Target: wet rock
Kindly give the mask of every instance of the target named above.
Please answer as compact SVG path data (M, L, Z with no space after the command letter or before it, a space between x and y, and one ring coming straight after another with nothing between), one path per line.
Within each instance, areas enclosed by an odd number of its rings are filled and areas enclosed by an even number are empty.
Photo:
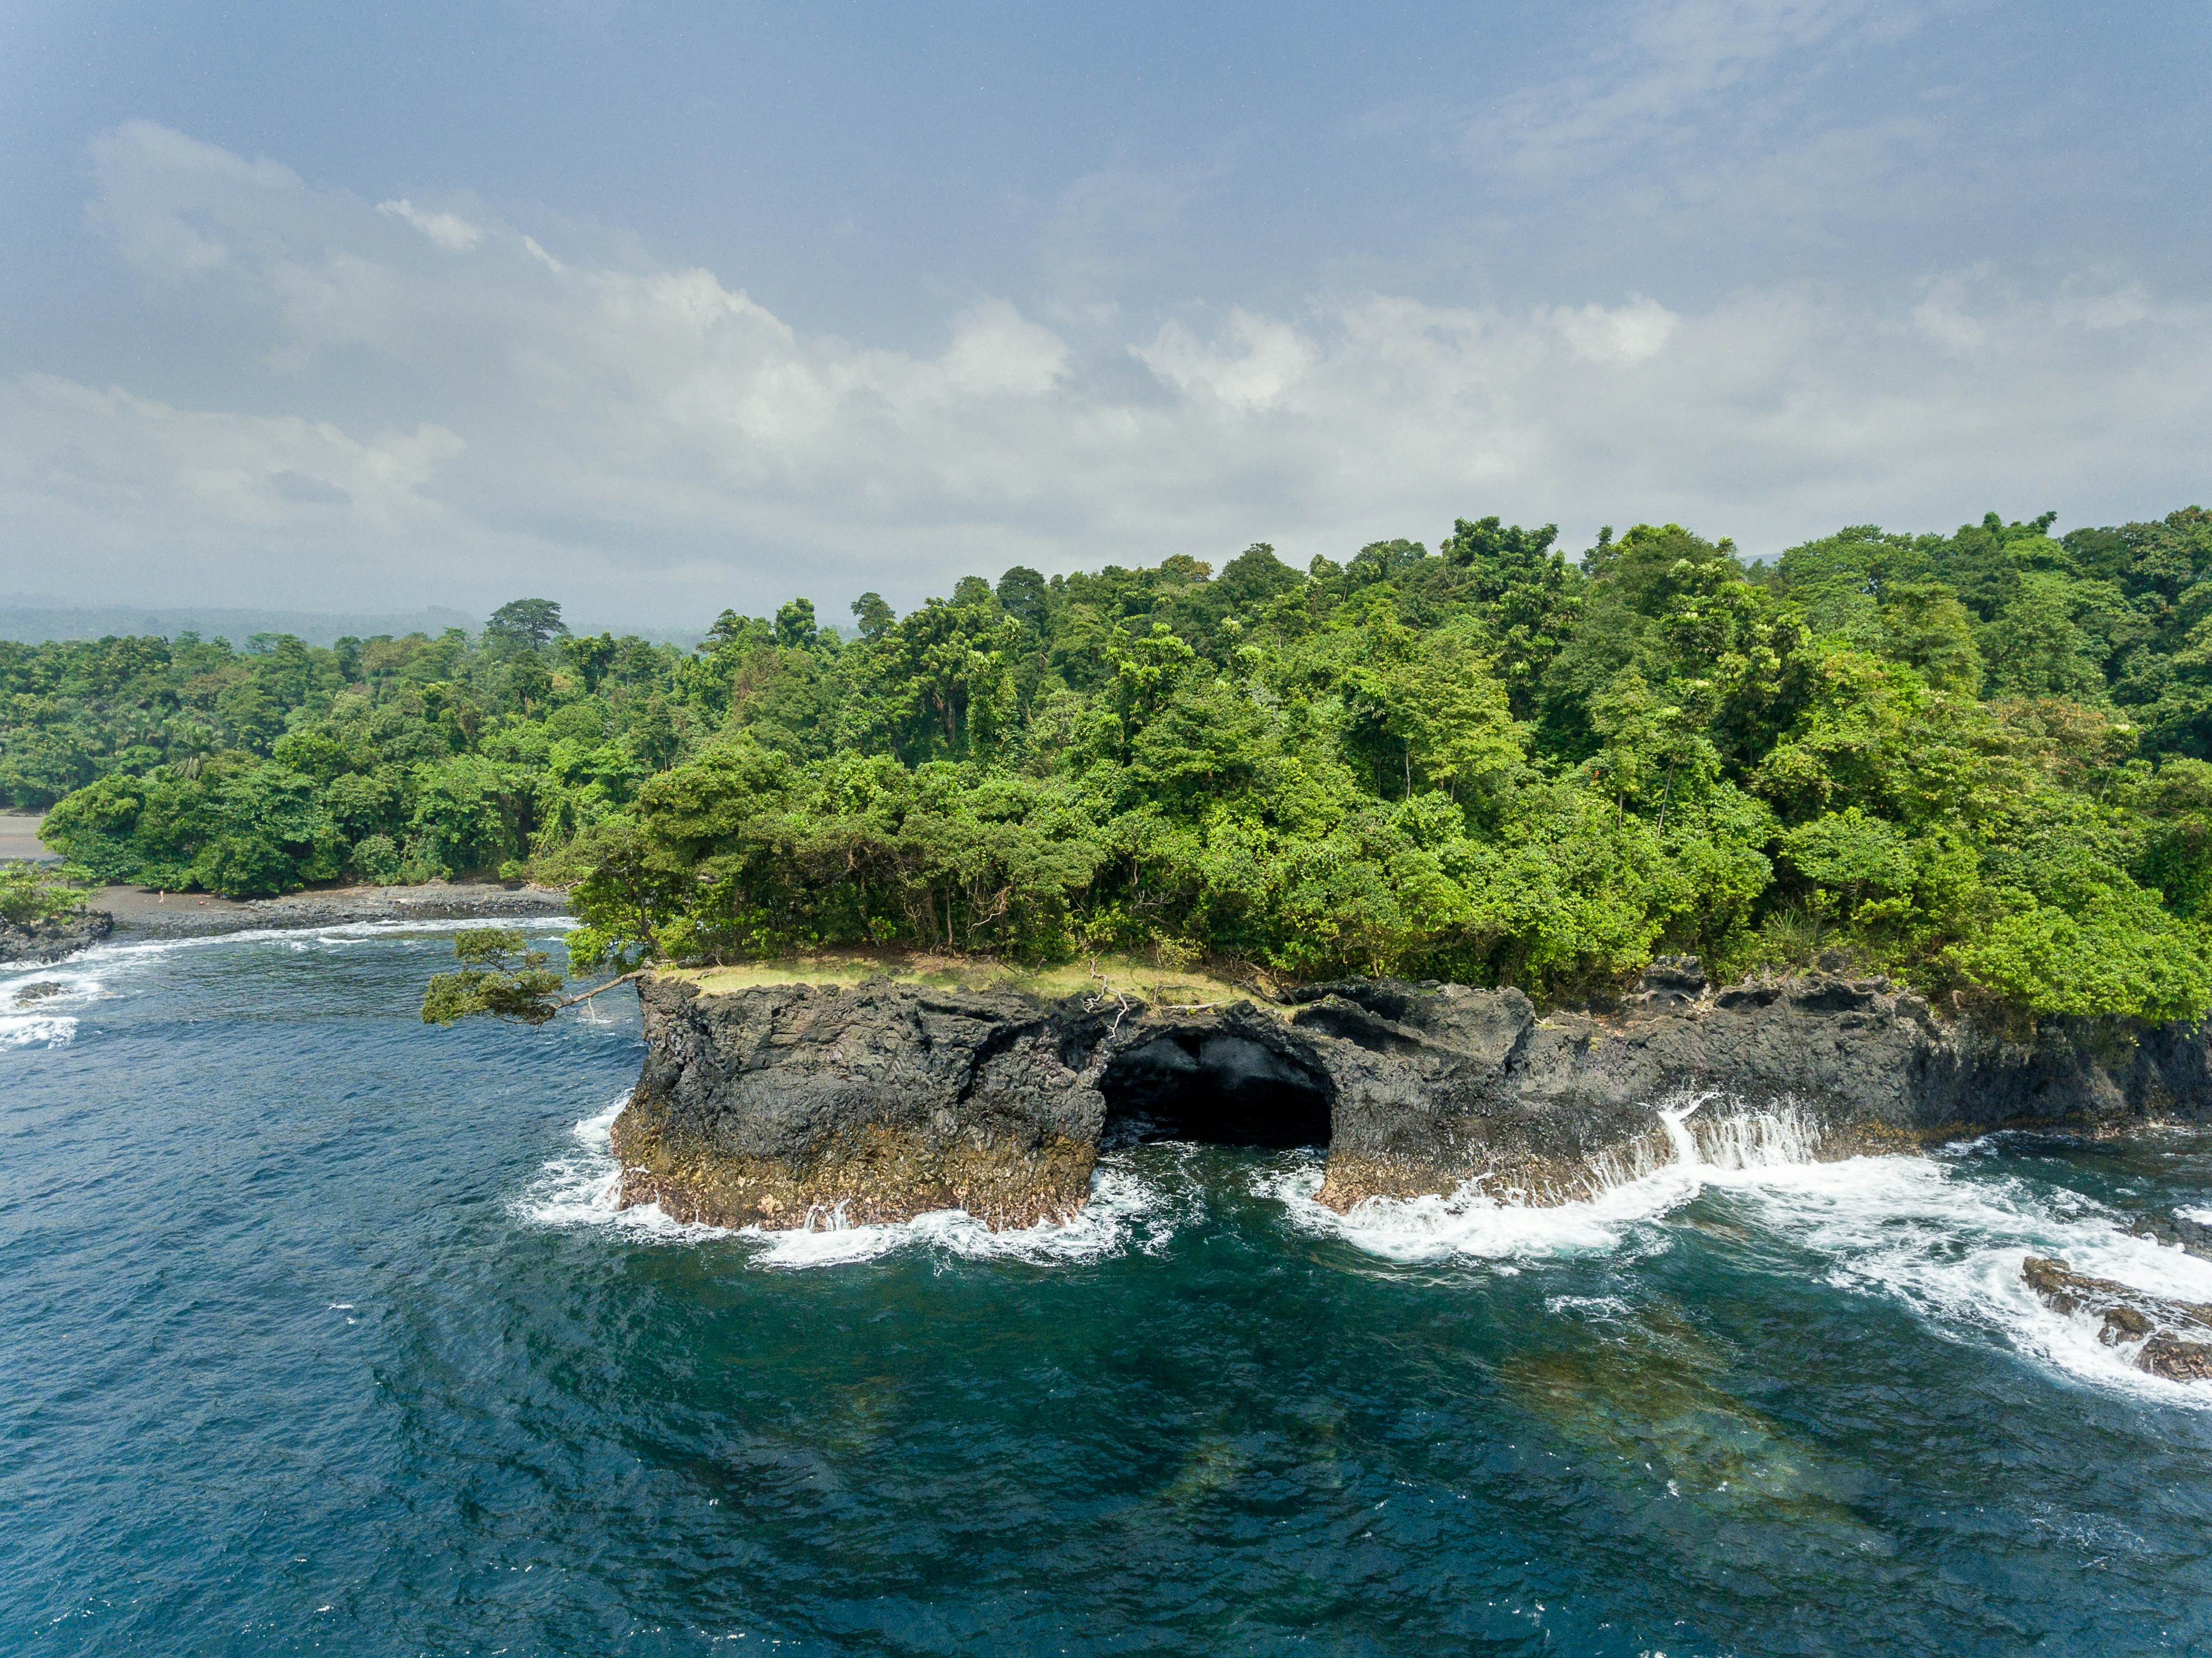
M2136 1359L2139 1367L2150 1373L2179 1382L2198 1382L2212 1380L2212 1344L2179 1339L2161 1332L2146 1341Z
M2182 1302L2154 1296L2119 1283L2075 1272L2062 1259L2028 1257L2023 1264L2022 1278L2040 1300L2057 1313L2097 1319L2100 1342L2117 1347L2139 1344L2134 1363L2145 1372L2179 1382L2212 1381L2212 1305Z
M18 925L0 920L0 964L23 963L44 963L58 961L100 942L113 930L113 919L104 912L90 911L31 925Z
M1452 1193L1470 1181L1503 1201L1571 1201L1679 1155L1661 1107L1693 1095L1710 1097L1681 1129L1701 1157L1742 1155L1762 1123L1796 1156L1901 1151L2002 1128L2102 1134L2154 1118L2212 1117L2212 1067L2203 1029L2046 1023L2032 1035L1937 1020L1926 1001L1881 979L1822 971L1713 989L1694 958L1663 958L1611 1011L1540 1013L1521 992L1385 980L1350 980L1291 989L1280 1007L1150 1008L1133 999L1082 996L1049 1004L1013 990L938 991L878 981L854 990L787 985L711 996L672 978L642 981L648 1055L636 1095L615 1129L631 1201L653 1199L689 1218L789 1226L839 1209L848 1220L890 1220L955 1203L994 1224L1024 1224L1080 1206L1101 1138L1151 1135L1329 1147L1321 1200L1344 1210L1368 1199Z
M2179 1214L2168 1217L2141 1213L2134 1218L2128 1227L2130 1234L2180 1248L2201 1258L2212 1259L2212 1227Z
M613 1127L613 1146L624 1164L623 1202L656 1202L678 1219L788 1229L830 1219L880 1224L958 1206L995 1227L1019 1226L1070 1215L1085 1201L1105 1114L1092 1055L1119 1009L1069 1016L1013 991L941 992L876 981L854 990L793 984L706 997L684 981L654 977L640 984L648 1054L637 1090Z
M19 1005L27 1005L65 993L70 987L62 982L46 981L25 985L15 993L15 1000Z

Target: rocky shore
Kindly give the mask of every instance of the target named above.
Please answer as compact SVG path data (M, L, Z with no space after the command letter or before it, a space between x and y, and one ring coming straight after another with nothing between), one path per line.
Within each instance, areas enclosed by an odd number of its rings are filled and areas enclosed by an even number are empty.
M309 928L362 922L467 920L526 920L567 914L566 894L557 889L501 884L438 882L413 886L363 887L303 892L270 899L242 901L196 894L162 894L125 887L111 887L90 895L87 909L77 915L31 926L17 926L0 920L0 965L52 963L109 938L169 938L207 936L270 928Z
M52 963L88 948L106 938L113 931L113 919L104 912L90 912L42 922L18 925L0 919L0 967Z
M109 888L91 896L92 908L111 915L118 935L144 938L192 937L267 928L325 926L357 922L542 917L566 914L566 895L559 889L484 883L435 882L410 886L360 887L306 891L268 899L234 900L198 894L158 894L133 888Z
M1147 1135L1328 1148L1322 1200L1344 1211L1369 1198L1454 1193L1472 1180L1501 1201L1557 1205L1674 1159L1680 1133L1717 1161L1783 1136L1796 1152L1826 1157L1903 1149L2002 1128L2105 1133L2147 1121L2212 1115L2212 1062L2202 1029L2046 1021L2031 1035L1937 1017L1923 999L1881 980L1828 971L1713 987L1692 959L1656 963L1634 993L1604 1008L1541 1015L1521 992L1376 980L1303 987L1282 1003L1173 1007L1096 993L1048 1002L1012 988L942 992L878 979L853 988L788 983L710 995L673 976L641 981L647 1054L637 1090L613 1129L628 1202L656 1201L680 1218L781 1229L822 1221L885 1222L958 1206L994 1226L1022 1226L1080 1207L1100 1146Z

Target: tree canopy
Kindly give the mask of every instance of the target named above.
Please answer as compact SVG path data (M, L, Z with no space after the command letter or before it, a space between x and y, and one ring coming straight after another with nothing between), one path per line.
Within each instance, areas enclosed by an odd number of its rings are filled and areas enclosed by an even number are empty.
M2196 1017L2212 998L2212 515L2193 507L2156 520L2052 535L2055 519L1987 517L1945 536L1851 526L1758 564L1682 525L1639 524L1568 559L1552 529L1461 518L1437 544L1386 539L1296 571L1261 544L1223 561L967 579L903 616L866 593L844 637L797 598L766 618L724 611L696 651L566 633L546 600L505 605L483 635L229 646L191 638L0 647L0 793L52 809L49 838L97 876L245 894L320 881L526 871L573 884L576 963L755 957L836 944L900 944L1048 960L1096 950L1194 946L1295 978L1361 971L1514 984L1556 998L1622 980L1661 951L1694 950L1723 973L1838 949L1936 993L1990 998L2035 1012Z

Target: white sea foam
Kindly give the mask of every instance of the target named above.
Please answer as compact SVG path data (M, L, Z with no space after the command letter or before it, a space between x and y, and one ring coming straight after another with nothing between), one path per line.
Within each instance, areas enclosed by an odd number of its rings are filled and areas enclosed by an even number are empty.
M0 1009L29 1008L42 1011L88 1002L98 998L103 991L102 981L90 975L66 969L48 967L35 969L0 979ZM60 991L25 1004L20 999L24 989L40 984L62 986Z
M2083 1380L2158 1397L2212 1406L2212 1390L2169 1382L2135 1369L2132 1348L2103 1344L2100 1321L2050 1310L2021 1278L2029 1254L2063 1257L2074 1270L2171 1299L2212 1303L2212 1262L2124 1230L2123 1218L2090 1199L1996 1172L1983 1160L2002 1148L1977 1142L1958 1145L1945 1157L1880 1156L1817 1163L1813 1126L1794 1110L1711 1109L1711 1096L1672 1102L1660 1110L1668 1162L1650 1145L1602 1170L1601 1189L1588 1201L1540 1208L1490 1194L1487 1181L1472 1181L1448 1197L1368 1200L1342 1216L1313 1200L1322 1177L1319 1161L1260 1181L1258 1189L1283 1201L1294 1225L1341 1238L1387 1260L1411 1262L1462 1257L1495 1262L1620 1251L1634 1237L1645 1247L1665 1248L1664 1218L1710 1190L1756 1229L1824 1260L1828 1282L1900 1300L1944 1337L1995 1336L2027 1355ZM1604 1317L1610 1298L1553 1298L1553 1309Z
M2172 1383L2135 1369L2132 1348L2106 1345L2097 1319L2054 1313L2036 1297L2021 1277L2028 1255L2060 1256L2075 1270L2171 1299L2212 1302L2212 1263L2124 1230L2118 1216L2089 1200L1950 1158L1866 1157L1796 1169L1742 1190L1747 1214L1766 1230L1827 1260L1830 1283L1888 1296L1905 1303L1942 1335L1995 1334L2018 1350L2073 1376L2106 1386L2212 1405L2212 1391Z
M0 1049L41 1047L53 1048L68 1046L74 1039L78 1022L73 1016L0 1014Z
M56 968L45 968L0 980L0 1049L65 1047L74 1041L78 1026L78 1017L66 1010L92 1002L102 993L102 981L87 974ZM60 984L60 992L27 1002L21 1000L21 992L34 984Z
M396 919L295 926L271 926L170 938L111 941L96 944L68 958L71 963L120 966L151 961L181 951L243 944L283 943L295 949L337 948L386 937L453 932L483 927L508 927L534 938L565 932L577 924L565 914L515 918L483 917L432 919Z
M1679 1097L1657 1109L1666 1154L1650 1140L1595 1161L1596 1191L1590 1199L1553 1206L1534 1206L1486 1175L1470 1180L1451 1193L1402 1199L1371 1197L1342 1215L1315 1200L1323 1176L1319 1162L1261 1177L1254 1189L1283 1202L1293 1224L1303 1230L1344 1238L1372 1254L1407 1263L1460 1257L1514 1260L1611 1252L1621 1248L1630 1232L1690 1203L1709 1184L1735 1184L1764 1178L1775 1170L1799 1165L1812 1156L1815 1139L1808 1122L1793 1109L1706 1111L1713 1095Z
M1172 1235L1179 1208L1164 1190L1126 1169L1103 1164L1094 1173L1091 1195L1084 1207L1067 1221L994 1231L963 1210L939 1210L894 1225L846 1225L836 1216L814 1218L817 1224L810 1229L766 1232L750 1228L738 1235L761 1246L751 1259L763 1266L802 1267L872 1260L904 1248L923 1248L946 1256L1066 1263L1098 1259L1131 1248L1156 1253Z
M1094 1175L1089 1202L1070 1220L996 1232L960 1209L933 1212L896 1225L853 1225L839 1212L813 1212L804 1228L771 1231L755 1227L735 1230L674 1221L657 1205L620 1206L621 1169L609 1145L609 1130L628 1099L626 1094L602 1112L574 1126L576 1152L550 1160L514 1206L518 1218L541 1225L603 1227L635 1239L681 1244L728 1238L747 1248L750 1263L765 1267L799 1268L867 1261L907 1248L923 1248L945 1257L1066 1262L1096 1259L1131 1248L1156 1253L1196 1208L1195 1188L1177 1192L1138 1175L1123 1158L1106 1157Z

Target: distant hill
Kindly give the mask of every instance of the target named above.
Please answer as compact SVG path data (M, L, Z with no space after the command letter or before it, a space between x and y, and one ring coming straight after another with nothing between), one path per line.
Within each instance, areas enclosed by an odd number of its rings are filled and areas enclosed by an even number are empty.
M191 630L208 638L222 637L240 647L255 633L292 634L308 644L327 646L343 635L367 638L383 634L399 635L418 631L434 637L449 626L478 633L483 618L448 608L432 607L405 613L330 613L210 608L79 608L0 606L0 638L33 644L52 640L94 639L111 635L173 636Z

